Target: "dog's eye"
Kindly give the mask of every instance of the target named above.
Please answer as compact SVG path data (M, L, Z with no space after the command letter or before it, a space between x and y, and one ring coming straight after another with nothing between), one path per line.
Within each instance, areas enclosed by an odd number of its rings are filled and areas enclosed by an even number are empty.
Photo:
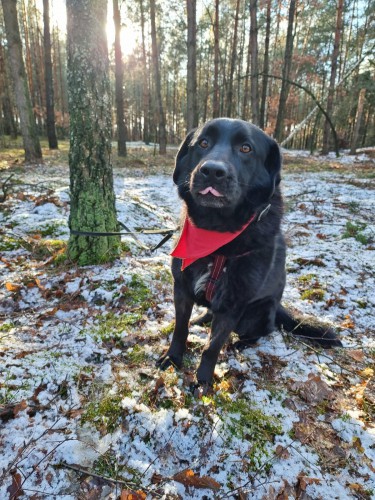
M241 152L244 153L250 153L252 150L251 146L248 144L243 144L240 149Z
M201 148L206 149L209 145L208 141L205 139L201 139L199 142L200 147L203 147Z

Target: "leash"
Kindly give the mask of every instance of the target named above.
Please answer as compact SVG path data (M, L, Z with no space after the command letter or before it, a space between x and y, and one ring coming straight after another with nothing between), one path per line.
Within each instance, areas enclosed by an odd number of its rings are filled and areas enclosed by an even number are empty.
M86 231L82 231L70 229L70 234L77 236L102 237L125 235L130 236L134 239L136 243L144 249L152 252L156 250L165 244L173 235L178 229L153 229L141 228L137 231L132 231L122 222L118 220L118 224L126 231L100 232ZM137 234L146 235L165 235L162 239L158 244L151 248L143 244L136 236Z

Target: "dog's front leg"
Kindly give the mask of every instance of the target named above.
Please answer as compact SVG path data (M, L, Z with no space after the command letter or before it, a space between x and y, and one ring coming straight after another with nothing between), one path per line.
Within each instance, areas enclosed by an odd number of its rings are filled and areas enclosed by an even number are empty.
M230 315L227 311L226 313L214 313L212 323L211 334L208 346L204 349L199 367L197 371L197 379L199 384L204 385L211 384L215 368L220 351L227 340L230 334L235 328L238 322L239 316Z
M157 362L157 366L164 370L170 366L174 366L178 368L182 366L183 355L186 349L186 343L188 335L189 322L194 302L181 287L175 283L174 290L175 320L175 326L170 347L166 353Z

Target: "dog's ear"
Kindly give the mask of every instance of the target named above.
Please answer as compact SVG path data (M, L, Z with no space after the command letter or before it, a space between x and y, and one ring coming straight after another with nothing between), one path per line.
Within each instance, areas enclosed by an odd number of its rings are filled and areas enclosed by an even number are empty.
M280 176L280 172L282 164L282 158L279 146L276 141L270 138L270 144L268 153L265 162L265 166L271 177L274 186L277 186L280 182L281 178Z
M175 169L173 175L173 180L175 184L178 184L178 180L181 173L182 173L186 157L188 153L190 143L196 130L195 128L189 132L184 140L180 146L176 157L175 164Z

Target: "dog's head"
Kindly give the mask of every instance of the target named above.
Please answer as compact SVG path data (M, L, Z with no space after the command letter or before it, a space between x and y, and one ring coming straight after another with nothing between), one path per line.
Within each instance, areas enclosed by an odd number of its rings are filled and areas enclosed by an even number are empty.
M280 181L281 157L278 144L256 126L242 120L223 118L219 118L209 121L201 127L189 133L178 151L173 179L178 188L180 196L184 199L188 206L194 205L198 207L218 210L233 211L240 205L247 204L253 210L270 199Z

